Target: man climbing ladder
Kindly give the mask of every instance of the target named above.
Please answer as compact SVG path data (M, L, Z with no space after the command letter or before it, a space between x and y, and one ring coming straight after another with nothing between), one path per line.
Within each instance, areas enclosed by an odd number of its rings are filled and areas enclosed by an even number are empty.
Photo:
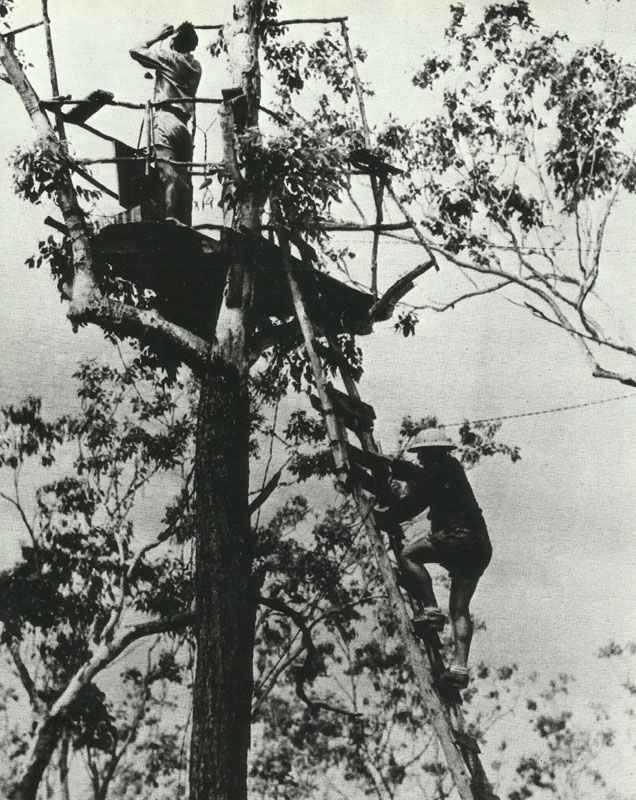
M157 159L157 169L163 192L162 202L166 219L187 225L191 225L192 201L192 185L188 167L183 164L170 163L175 161L188 162L192 157L192 138L187 126L194 110L194 103L186 100L194 98L201 78L201 65L192 54L198 43L196 31L191 23L183 22L176 30L170 25L166 25L157 36L138 48L130 50L130 56L144 67L155 70L154 103L162 103L161 108L154 108L152 128L154 140L154 154Z
M420 606L420 614L414 619L415 629L430 628L438 631L444 626L445 617L437 605L430 576L424 564L439 563L450 573L451 581L449 608L455 648L453 662L442 678L457 689L466 688L469 680L467 664L473 630L469 606L480 578L491 558L492 549L483 517L461 464L449 454L455 446L439 429L428 429L421 432L408 450L417 454L419 466L403 460L393 462L391 470L393 477L408 484L409 494L390 505L387 510L379 513L379 518L390 524L408 520L429 507L430 531L413 539L400 554L400 583L415 599Z

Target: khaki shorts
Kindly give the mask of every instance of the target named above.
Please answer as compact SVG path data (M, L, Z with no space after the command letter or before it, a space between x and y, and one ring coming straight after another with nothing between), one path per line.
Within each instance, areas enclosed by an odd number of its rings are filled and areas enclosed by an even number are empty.
M407 546L408 557L413 561L424 563L438 563L449 571L451 576L455 575L463 577L479 577L489 564L492 554L492 548L485 523L474 527L450 526L448 528L436 530L415 538Z
M173 113L163 110L157 110L154 116L154 147L170 151L172 159L180 161L190 161L192 157L192 142L190 133L187 126Z

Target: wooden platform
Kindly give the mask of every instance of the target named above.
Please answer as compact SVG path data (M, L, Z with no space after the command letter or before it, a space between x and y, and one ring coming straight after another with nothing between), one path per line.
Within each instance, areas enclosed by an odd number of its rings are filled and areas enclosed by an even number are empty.
M222 229L219 239L214 239L192 229L167 222L142 221L110 224L98 231L94 239L95 253L104 266L109 265L115 275L154 291L158 298L158 306L167 317L196 331L209 333L210 323L220 303L228 264L239 261L253 270L256 275L254 309L257 316L287 321L295 316L280 250L276 245L260 236L238 233L230 229ZM370 310L375 300L371 294L354 289L299 259L293 258L292 267L307 299L308 311L317 325L331 334L346 332L363 335L371 332Z

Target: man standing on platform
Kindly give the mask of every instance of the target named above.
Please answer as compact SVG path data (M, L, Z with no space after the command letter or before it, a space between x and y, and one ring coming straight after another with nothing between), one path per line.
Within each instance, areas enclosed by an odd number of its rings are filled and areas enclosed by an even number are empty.
M192 161L192 138L187 125L194 112L194 99L201 77L201 66L192 53L198 45L198 37L191 22L183 22L176 30L170 25L164 26L159 35L137 48L130 50L131 57L145 68L149 68L155 71L154 103L163 103L160 107L153 107L153 124L154 154L157 160L157 168L162 188L166 219L187 225L191 225L192 203L192 184L189 168L183 164L170 163Z
M400 557L400 583L422 607L414 622L416 628L442 629L446 617L437 605L430 576L424 564L436 562L448 570L451 580L449 609L455 647L454 660L443 678L458 688L466 688L469 679L467 665L473 629L469 605L478 583L491 558L492 549L484 520L462 466L449 452L456 446L438 429L424 429L407 450L417 454L419 466L405 461L395 461L391 468L393 477L408 484L409 494L389 505L388 511L378 512L379 522L390 525L410 519L429 508L430 531L413 539L403 550Z

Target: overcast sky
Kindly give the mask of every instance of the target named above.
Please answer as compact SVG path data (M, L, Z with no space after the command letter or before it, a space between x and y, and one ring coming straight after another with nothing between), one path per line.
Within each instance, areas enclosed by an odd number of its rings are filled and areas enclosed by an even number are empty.
M636 572L634 493L636 397L590 408L506 422L501 437L521 447L522 461L516 465L495 459L474 471L470 477L490 528L495 554L474 601L474 611L487 620L489 630L476 636L472 659L515 660L525 670L568 671L576 674L584 694L598 693L617 705L619 696L608 690L607 664L598 664L593 653L608 640L636 639L634 600ZM400 416L434 413L446 423L598 400L628 393L624 386L594 380L571 339L531 318L499 296L491 296L445 313L424 315L415 338L406 340L394 333L389 322L377 326L374 335L359 340L367 362L362 396L376 406L378 436L390 450ZM73 335L54 287L46 275L27 271L22 262L34 251L48 209L29 207L13 198L4 157L19 144L32 141L28 119L10 87L0 84L3 112L0 116L0 179L3 185L0 263L2 370L0 374L0 402L14 401L28 393L42 396L50 411L62 411L72 399L70 377L78 358L109 351L98 329L87 328ZM426 116L425 95L413 91L408 79L422 57L441 47L448 3L437 0L290 1L285 3L285 16L349 14L352 40L369 52L361 73L377 90L369 109L375 122L388 115ZM174 18L174 4L164 0L50 1L62 92L79 97L98 87L113 91L119 99L144 100L151 86L128 56L128 48ZM636 60L636 3L586 3L582 0L540 0L532 3L540 22L567 31L576 43L601 40L626 58ZM603 291L619 329L636 341L633 204L619 207L609 228ZM422 254L404 243L390 242L381 247L381 282L390 283L394 276L422 260ZM36 29L19 40L35 65L31 77L42 97L48 95L42 33ZM224 21L229 3L180 0L179 15L200 24ZM95 121L134 143L140 121L132 112L104 110ZM460 280L450 267L423 279L418 299L441 295ZM10 563L17 550L12 518L1 510L0 562ZM204 51L200 53L204 73L200 96L217 96L225 81ZM17 24L38 19L36 0L21 0ZM368 247L356 236L359 275L367 274ZM78 151L107 154L102 146L79 136L74 142ZM218 145L211 127L209 156Z

